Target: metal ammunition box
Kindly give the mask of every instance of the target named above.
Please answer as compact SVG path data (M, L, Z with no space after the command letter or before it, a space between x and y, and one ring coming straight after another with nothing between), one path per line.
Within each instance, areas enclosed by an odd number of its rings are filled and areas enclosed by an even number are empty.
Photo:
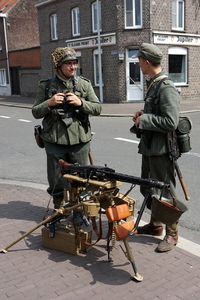
M42 246L48 248L64 252L75 255L79 254L79 252L87 252L91 249L91 245L87 245L83 242L78 240L78 239L75 234L74 229L75 228L66 226L66 228L60 228L55 230L55 237L53 238L49 237L49 229L45 227L43 228L42 229ZM82 230L82 229L79 231L81 239L90 244L91 244L92 240L92 231Z

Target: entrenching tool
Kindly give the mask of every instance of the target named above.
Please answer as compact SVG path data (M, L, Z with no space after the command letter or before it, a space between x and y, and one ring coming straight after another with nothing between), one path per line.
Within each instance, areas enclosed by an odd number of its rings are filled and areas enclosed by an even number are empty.
M175 160L175 169L177 173L180 183L184 193L185 197L186 200L190 200L190 197L187 190L182 174L180 170L180 168L177 162L177 160Z

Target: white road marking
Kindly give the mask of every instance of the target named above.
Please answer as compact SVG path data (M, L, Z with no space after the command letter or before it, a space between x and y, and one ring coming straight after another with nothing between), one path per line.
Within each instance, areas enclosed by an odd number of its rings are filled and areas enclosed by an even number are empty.
M12 117L6 116L0 116L2 118L8 119Z
M114 138L114 139L123 141L132 143L139 144L139 141L132 140L128 139L123 139L125 138L116 137L118 138Z
M26 123L31 122L33 122L31 120L19 119L18 120L18 121L23 122L28 122Z
M188 152L187 153L183 153L185 154L193 156L200 157L200 153Z

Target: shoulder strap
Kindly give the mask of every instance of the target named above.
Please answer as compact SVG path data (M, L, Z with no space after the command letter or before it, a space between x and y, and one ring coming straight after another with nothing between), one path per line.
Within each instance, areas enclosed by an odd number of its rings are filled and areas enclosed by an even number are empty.
M156 86L156 88L152 97L152 101L153 100L157 97L158 92L163 81L168 80L166 79L170 79L167 77L165 77L161 79Z
M158 92L163 81L167 80L165 79L171 79L167 77L165 77L161 79L156 86L155 90L151 98L151 113L154 112L155 108L155 100L157 96Z
M45 89L45 100L49 99L48 98L48 95L50 86L52 79L53 78L48 78L46 82Z

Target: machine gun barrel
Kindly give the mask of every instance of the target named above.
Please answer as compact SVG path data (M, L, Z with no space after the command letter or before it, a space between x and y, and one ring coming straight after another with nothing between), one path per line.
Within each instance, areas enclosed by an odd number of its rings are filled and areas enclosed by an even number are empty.
M162 189L164 188L169 189L171 185L152 179L146 179L120 173L116 173L114 169L109 168L106 166L104 167L92 165L81 166L77 164L70 164L66 162L63 160L59 160L62 175L63 174L75 174L80 176L80 177L93 179L100 180L116 180L128 183L144 186L148 188L155 188Z
M105 171L105 175L106 179L111 180L117 180L128 183L144 186L148 188L156 188L161 189L165 188L169 189L170 186L169 185L159 181L152 179L147 179L133 176L119 173L114 173L107 171ZM99 172L103 172L101 169Z

